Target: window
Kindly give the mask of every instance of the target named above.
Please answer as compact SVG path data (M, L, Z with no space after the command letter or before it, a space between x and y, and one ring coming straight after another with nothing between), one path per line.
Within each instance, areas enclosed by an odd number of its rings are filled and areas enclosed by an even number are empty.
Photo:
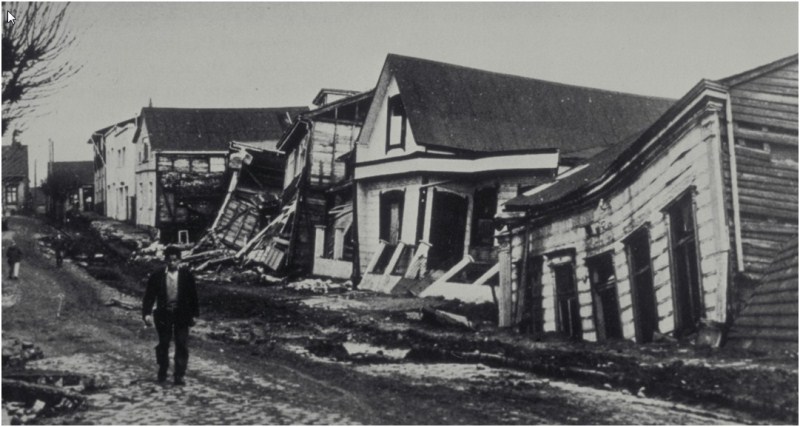
M698 256L696 244L695 223L691 191L683 195L667 209L670 226L670 244L673 279L674 300L676 316L676 332L677 336L683 336L696 330L697 323L704 313L698 265Z
M405 193L400 190L394 190L381 194L380 199L380 239L387 241L390 245L395 245L400 242L401 238L402 225L403 205Z
M389 98L388 105L387 126L386 124L387 132L386 151L396 148L404 149L407 129L407 118L405 108L399 94Z
M607 253L587 259L593 300L595 323L598 335L598 340L617 339L623 338L617 290L617 285L612 253Z
M149 152L149 144L145 141L142 146L142 155L141 162L144 163L148 162Z
M206 173L209 172L209 162L208 158L192 158L191 161L191 168L192 172Z
M492 246L494 242L494 218L497 208L497 189L494 187L488 187L476 191L473 198L473 214L471 244L472 247L481 246Z
M624 241L626 249L630 279L636 336L636 343L647 343L653 340L654 332L658 330L658 317L656 299L653 283L653 277L650 252L649 234L646 227L634 232Z
M18 199L18 187L15 185L8 185L4 187L4 202L7 204L13 204L17 203Z
M210 172L224 172L226 167L225 162L225 158L223 157L211 157L210 160Z

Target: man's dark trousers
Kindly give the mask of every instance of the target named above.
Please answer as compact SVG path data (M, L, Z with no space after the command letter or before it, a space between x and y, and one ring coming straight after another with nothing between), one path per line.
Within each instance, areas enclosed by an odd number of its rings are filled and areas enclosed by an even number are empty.
M170 342L174 339L175 344L174 367L174 378L182 378L185 374L187 368L189 352L188 351L189 323L177 320L174 311L160 310L154 311L154 321L159 339L159 343L156 347L156 357L159 368L159 377L166 377L167 372L169 365L169 352Z

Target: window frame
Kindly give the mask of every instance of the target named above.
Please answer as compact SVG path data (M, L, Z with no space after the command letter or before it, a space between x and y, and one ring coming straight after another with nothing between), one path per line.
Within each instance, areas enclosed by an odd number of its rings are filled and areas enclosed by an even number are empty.
M386 139L386 153L393 149L400 149L405 150L408 124L407 123L407 114L400 94L388 97L387 104ZM393 143L392 138L392 127L393 117L397 117L400 116L400 137L398 142Z

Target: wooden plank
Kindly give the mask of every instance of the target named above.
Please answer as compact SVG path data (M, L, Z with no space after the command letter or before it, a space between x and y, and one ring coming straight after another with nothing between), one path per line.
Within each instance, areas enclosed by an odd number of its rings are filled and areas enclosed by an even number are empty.
M755 198L762 199L767 203L771 203L772 201L787 202L791 202L796 206L798 202L797 189L796 187L794 191L784 192L766 191L768 190L760 189L744 188L740 186L738 194Z
M797 182L798 178L797 170L788 170L778 167L775 165L770 165L770 167L763 167L759 165L753 165L752 162L748 162L744 158L740 163L737 158L737 169L742 171L742 173L748 173L762 176L779 178L792 181L793 182Z
M797 311L795 311L794 316L790 315L772 314L773 313L756 316L739 317L736 321L736 327L762 327L797 328L798 324L797 316L796 315Z
M766 75L750 81L756 84L762 84L776 86L781 86L789 88L798 88L797 79L787 78L782 76L772 75Z
M797 315L798 311L798 305L796 301L797 297L797 293L794 294L795 302L786 302L786 300L782 300L775 303L762 303L755 305L748 305L746 312L749 315L753 316L765 314L778 314Z
M756 83L752 81L736 86L739 88L744 90L783 95L795 96L796 98L798 95L798 90L797 86L793 87L789 87L778 85Z
M737 88L732 91L732 96L736 96L783 104L792 105L798 105L798 100L796 96L779 95L770 93L765 93L757 91L745 90Z
M796 121L797 117L797 111L792 112L790 111L780 111L776 109L763 108L759 107L739 106L735 106L733 113L734 121L742 114L761 117L772 118L790 121Z
M780 78L795 80L796 82L798 78L798 73L796 70L786 69L777 70L772 72L767 75Z
M770 153L760 150L737 145L735 148L735 151L737 158L741 157L759 161L760 162L765 165L771 164L771 157Z
M789 178L782 178L766 176L750 173L737 173L738 181L741 185L742 182L750 182L768 185L773 187L778 186L792 186L797 187L798 183L797 179Z
M732 96L733 115L736 116L737 109L741 107L747 107L771 110L786 112L791 112L798 113L798 104L786 104L767 101L738 96Z
M738 126L734 130L736 137L741 137L746 139L794 146L794 147L798 146L798 138L797 134L789 134L755 130Z
M740 211L744 214L750 214L785 219L797 219L797 208L795 207L793 211L763 207L763 203L758 203L754 205L743 203L740 206Z
M757 116L746 114L738 114L733 120L746 122L758 125L787 129L796 130L798 129L798 121L776 119Z

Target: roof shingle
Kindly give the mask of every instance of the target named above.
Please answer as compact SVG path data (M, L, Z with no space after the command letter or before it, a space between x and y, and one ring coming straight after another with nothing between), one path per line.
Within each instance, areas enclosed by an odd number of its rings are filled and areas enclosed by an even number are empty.
M82 186L93 185L94 183L94 163L91 161L66 161L62 162L53 162L51 168L51 173L52 175L61 177L65 175L73 177L78 185Z

